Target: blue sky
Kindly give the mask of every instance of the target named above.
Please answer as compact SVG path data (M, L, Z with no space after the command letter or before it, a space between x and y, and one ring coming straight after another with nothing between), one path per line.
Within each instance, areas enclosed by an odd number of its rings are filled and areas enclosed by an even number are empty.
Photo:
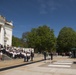
M46 25L50 27L50 28L54 30L55 37L56 36L58 36L59 32L64 26L73 28L76 32L76 0L0 0L0 15L2 15L9 21L13 21L14 26L13 31L13 35L17 37L21 38L23 32L25 32L29 31L33 28L36 28L42 25Z

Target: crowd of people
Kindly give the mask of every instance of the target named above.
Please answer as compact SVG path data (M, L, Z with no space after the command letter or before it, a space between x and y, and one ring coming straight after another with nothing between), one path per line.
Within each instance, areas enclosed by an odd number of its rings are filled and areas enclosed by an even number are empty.
M10 57L14 59L20 58L24 58L24 62L27 61L28 63L29 60L33 61L34 53L31 49L27 50L27 51L22 48L12 47L6 46L8 47L2 47L4 46L0 45L0 60L2 60L3 53L4 54L5 54Z
M44 51L43 53L44 57L44 60L46 60L48 56L49 56L51 60L53 60L53 56L63 56L61 57L65 56L69 56L69 58L72 58L73 54L71 51L66 53L64 52L61 53L61 54L54 52L51 51L49 52Z
M33 52L31 48L30 48L27 50L23 49L25 48L15 47L6 46L8 47L3 46L5 47L3 47L0 43L0 60L4 60L3 55L5 54L11 58L14 59L20 58L24 58L24 62L28 62L29 60L33 61L34 55L34 50ZM58 55L58 53L55 53L51 52L47 53L46 51L43 52L44 58L45 61L48 54L49 55L51 60L53 60L54 53L57 57ZM72 53L70 51L68 54L70 58L72 57ZM62 56L65 56L65 53L62 53Z

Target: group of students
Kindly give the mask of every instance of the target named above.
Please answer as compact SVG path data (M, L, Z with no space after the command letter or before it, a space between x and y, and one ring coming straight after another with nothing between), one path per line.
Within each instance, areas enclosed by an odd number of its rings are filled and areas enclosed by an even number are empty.
M20 48L9 47L9 46L5 48L0 48L0 59L2 59L1 55L2 56L4 54L5 54L10 57L14 59L19 58L24 58L24 62L27 61L29 61L29 58L32 62L33 60L34 54L35 53L31 50L26 51Z

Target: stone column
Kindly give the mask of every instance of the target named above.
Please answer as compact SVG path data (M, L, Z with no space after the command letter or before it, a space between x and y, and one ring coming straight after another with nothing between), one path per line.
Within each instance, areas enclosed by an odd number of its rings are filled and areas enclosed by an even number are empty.
M4 47L4 26L1 26L1 43Z
M0 27L0 44L1 42L1 25Z

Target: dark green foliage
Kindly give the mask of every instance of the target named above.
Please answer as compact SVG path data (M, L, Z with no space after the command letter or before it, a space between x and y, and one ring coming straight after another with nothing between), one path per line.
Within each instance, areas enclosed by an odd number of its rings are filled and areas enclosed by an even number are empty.
M21 46L19 47L33 47L35 50L35 52L43 52L45 50L49 51L52 50L53 50L53 51L57 49L58 52L67 52L71 50L71 48L76 48L76 33L72 28L68 27L63 27L60 31L58 36L57 39L55 38L53 29L50 29L48 26L44 25L42 26L37 27L39 28L31 28L33 29L29 32L25 32L22 34L22 38L20 39L16 37L13 36L12 41L12 45L17 47Z
M47 51L51 50L55 50L55 46L56 42L55 44L56 41L53 30L48 27L45 25L43 26L39 26L38 28L34 28L31 30L32 31L27 33L25 32L23 36L24 38L22 39L26 39L27 44L28 42L28 47L33 47L37 53L38 51L41 52L44 50L49 50ZM27 34L27 35L26 36L26 34Z
M72 28L68 27L65 27L61 29L58 36L57 41L57 46L59 51L62 52L67 52L71 50L71 48L76 47L76 33Z
M19 47L26 47L26 43L24 42L20 39L14 36L12 36L12 46Z

